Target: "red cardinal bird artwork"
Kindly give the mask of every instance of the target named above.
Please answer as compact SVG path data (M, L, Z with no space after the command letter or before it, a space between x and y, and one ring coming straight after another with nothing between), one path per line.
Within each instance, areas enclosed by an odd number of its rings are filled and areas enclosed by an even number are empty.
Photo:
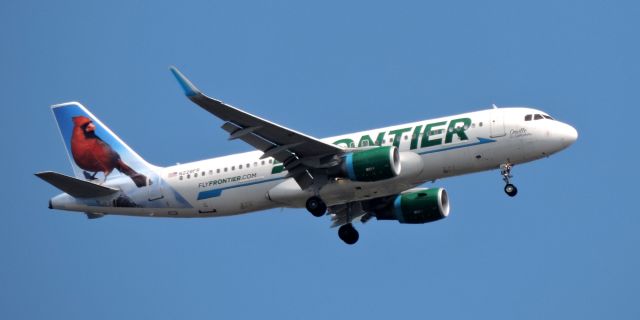
M72 118L74 125L71 140L71 150L74 161L81 169L85 170L85 177L91 180L96 179L95 176L98 172L103 172L105 181L110 173L115 169L131 178L138 188L143 187L147 185L147 177L137 172L126 164L121 158L119 154L107 143L95 134L95 126L90 118L82 116L77 116ZM93 172L92 176L89 172Z

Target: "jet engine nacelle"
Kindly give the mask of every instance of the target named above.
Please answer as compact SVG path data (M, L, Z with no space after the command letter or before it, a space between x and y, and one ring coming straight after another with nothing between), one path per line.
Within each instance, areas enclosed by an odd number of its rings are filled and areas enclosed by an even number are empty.
M386 146L384 147L378 147L367 150L352 152L345 155L341 167L341 175L353 181L360 181L367 182L384 180L398 176L401 171L401 165L399 152L397 147L393 146Z
M414 224L421 224L436 221L444 218L448 216L450 208L448 196L446 190L442 188L432 188L434 189L411 190L396 196L390 204L374 212L378 220L397 220L401 223Z

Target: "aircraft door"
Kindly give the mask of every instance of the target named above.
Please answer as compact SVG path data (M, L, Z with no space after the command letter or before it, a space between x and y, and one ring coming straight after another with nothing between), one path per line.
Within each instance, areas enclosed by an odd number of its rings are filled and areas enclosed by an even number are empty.
M163 181L158 175L152 174L148 179L148 185L147 183L148 193L148 200L150 201L154 201L159 200L164 198L163 189Z
M504 119L504 113L502 109L495 108L491 111L490 128L490 137L493 138L505 136L506 134Z

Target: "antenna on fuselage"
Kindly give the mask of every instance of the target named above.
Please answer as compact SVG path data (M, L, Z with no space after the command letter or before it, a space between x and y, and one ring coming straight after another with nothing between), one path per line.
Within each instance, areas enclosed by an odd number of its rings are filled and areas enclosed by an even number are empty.
M493 109L498 109L498 108L495 103L493 104L492 105Z

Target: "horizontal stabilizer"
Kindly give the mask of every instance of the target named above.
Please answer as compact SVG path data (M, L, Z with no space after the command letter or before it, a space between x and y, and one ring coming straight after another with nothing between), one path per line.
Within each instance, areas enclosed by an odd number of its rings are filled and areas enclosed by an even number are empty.
M108 196L119 192L120 190L95 184L90 182L78 179L58 173L50 171L36 173L35 175L52 185L64 192L76 198L92 198Z

